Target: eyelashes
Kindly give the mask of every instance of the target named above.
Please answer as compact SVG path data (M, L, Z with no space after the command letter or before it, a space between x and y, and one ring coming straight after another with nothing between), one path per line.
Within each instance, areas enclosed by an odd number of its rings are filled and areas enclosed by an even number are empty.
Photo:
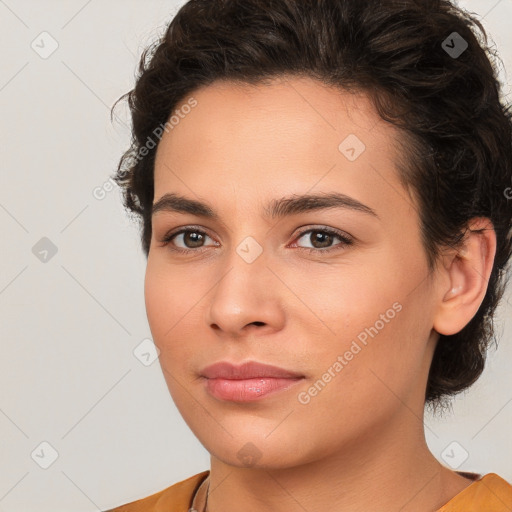
M317 233L326 234L330 237L339 239L342 242L330 247L324 248L320 248L298 247L299 249L307 251L311 253L325 253L341 249L345 247L353 244L353 239L346 234L334 229L328 228L311 228L302 231L298 234L296 239L299 240L304 236L309 233Z
M189 228L185 228L173 233L167 234L161 241L161 246L163 247L169 245L171 241L178 236L182 234L189 233L194 233L199 234L202 238L210 236L200 229L191 227ZM204 247L200 247L197 249L193 249L195 248L189 249L190 248L185 249L177 247L170 247L170 250L183 253L197 252L201 252Z
M304 250L310 253L318 254L341 250L346 247L354 244L353 238L343 232L331 228L323 227L317 227L304 230L297 234L295 240L299 240L305 235L309 233L314 233L326 235L332 240L336 238L342 242L326 248L305 247L297 246L298 250ZM174 239L180 235L185 235L191 233L198 235L191 241L199 243L207 238L212 238L204 231L198 227L190 226L167 234L160 240L160 247L168 246L170 251L185 254L189 254L202 252L208 248L204 246L193 248L185 248L177 247L172 243ZM316 239L316 241L321 243L321 240Z

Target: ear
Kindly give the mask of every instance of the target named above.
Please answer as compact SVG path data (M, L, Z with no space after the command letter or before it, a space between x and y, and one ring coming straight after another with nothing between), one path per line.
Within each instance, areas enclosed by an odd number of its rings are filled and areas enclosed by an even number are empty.
M472 218L468 226L468 230L462 246L458 251L454 250L445 255L440 270L442 275L439 281L439 301L435 312L433 328L441 335L453 335L463 329L476 314L484 298L493 264L496 250L496 234L489 218Z

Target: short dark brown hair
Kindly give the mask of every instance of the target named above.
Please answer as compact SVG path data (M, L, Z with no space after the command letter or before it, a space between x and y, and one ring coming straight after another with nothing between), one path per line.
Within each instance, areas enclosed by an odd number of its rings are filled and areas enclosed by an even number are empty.
M180 8L160 39L145 49L140 60L136 86L117 101L127 97L132 119L132 145L123 155L113 178L123 191L124 206L141 221L141 241L147 258L152 235L151 208L154 197L154 162L157 144L148 149L148 139L154 139L182 101L198 88L220 80L257 85L275 78L291 76L314 78L341 91L365 92L371 100L380 117L401 129L404 158L396 166L405 189L415 196L421 223L422 239L431 271L443 247L459 247L473 217L485 217L491 219L497 238L497 250L485 297L477 313L461 331L451 336L440 335L430 369L425 398L427 405L447 405L446 398L468 388L482 374L487 349L494 336L493 315L506 286L506 267L512 254L512 118L510 105L505 106L497 76L496 53L489 46L484 28L473 15L445 0L190 0Z

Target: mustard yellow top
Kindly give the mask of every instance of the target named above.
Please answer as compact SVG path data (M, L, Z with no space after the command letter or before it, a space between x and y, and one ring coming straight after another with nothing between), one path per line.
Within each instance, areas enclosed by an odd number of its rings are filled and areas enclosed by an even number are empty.
M512 512L512 485L495 473L489 473L482 477L473 473L457 472L463 476L475 478L475 481L435 512ZM103 512L189 512L195 492L208 475L210 471L205 471L188 478L150 496Z

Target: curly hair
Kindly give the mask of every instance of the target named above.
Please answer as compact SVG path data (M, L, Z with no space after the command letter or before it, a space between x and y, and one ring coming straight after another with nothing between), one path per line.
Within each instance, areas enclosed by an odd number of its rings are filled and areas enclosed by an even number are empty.
M309 77L342 91L362 91L368 96L380 117L399 128L403 153L396 168L403 187L415 195L421 224L421 235L430 270L435 269L442 247L460 247L473 217L485 217L491 220L497 239L496 254L483 303L469 323L456 335L440 335L432 361L426 389L425 403L434 408L448 405L448 398L471 386L482 373L488 348L495 337L493 315L507 284L507 266L512 253L512 109L502 98L495 57L482 24L472 14L444 0L190 0L180 8L161 37L142 52L135 87L116 101L127 98L132 120L131 146L122 156L113 179L122 189L124 207L141 222L141 242L147 258L152 234L151 209L154 196L154 161L160 135L183 101L197 89L220 80L257 85L271 79L288 76Z

